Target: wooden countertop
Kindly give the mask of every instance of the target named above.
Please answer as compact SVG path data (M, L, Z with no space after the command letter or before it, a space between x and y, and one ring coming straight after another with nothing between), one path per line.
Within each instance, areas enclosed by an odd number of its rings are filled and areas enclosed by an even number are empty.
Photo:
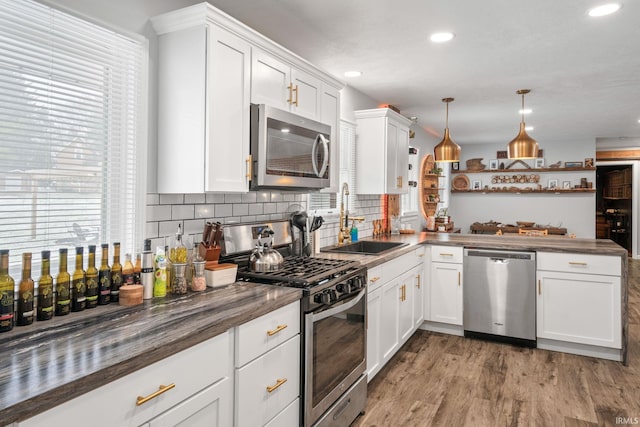
M162 301L146 301L142 306L124 307L113 304L65 316L23 327L16 327L10 332L1 334L2 350L0 357L0 426L23 420L142 368L301 298L302 292L297 289L247 283L238 283L217 289L209 289L203 293L169 297Z

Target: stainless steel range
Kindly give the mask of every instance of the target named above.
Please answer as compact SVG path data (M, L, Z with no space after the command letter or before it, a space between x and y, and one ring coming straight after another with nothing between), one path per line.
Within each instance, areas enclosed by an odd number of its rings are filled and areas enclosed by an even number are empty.
M299 287L304 291L301 306L301 322L303 334L301 354L302 377L301 392L304 404L301 416L301 426L348 426L364 409L366 402L366 321L366 269L356 262L309 257L298 257L286 256L292 239L288 221L274 221L267 223L244 224L227 226L224 232L223 252L226 261L233 261L239 264L238 279L281 286ZM284 264L277 271L257 272L251 270L248 253L255 245L258 237L267 225L275 232L273 245L284 253Z

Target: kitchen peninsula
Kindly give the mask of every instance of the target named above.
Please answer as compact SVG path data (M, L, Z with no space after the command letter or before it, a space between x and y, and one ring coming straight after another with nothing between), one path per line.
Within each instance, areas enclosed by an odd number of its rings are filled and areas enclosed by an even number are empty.
M64 328L52 323L37 329L18 328L6 335L8 339L1 359L0 384L1 397L0 426L21 421L159 361L195 346L241 324L295 302L300 298L299 290L246 283L237 283L221 289L172 299L165 303L147 304L143 306L111 310L93 319L71 321L73 317L55 318L54 322L64 322ZM538 330L538 347L610 358L627 363L627 251L609 240L573 239L562 237L530 237L433 233L421 233L412 235L386 236L383 240L402 242L408 244L380 255L340 254L321 252L320 257L357 260L369 268L369 288L376 273L395 270L399 276L406 272L397 270L407 257L420 264L415 271L426 271L437 261L431 257L428 249L447 247L454 249L466 247L534 251L539 254L548 253L560 260L570 257L568 262L580 263L587 256L590 265L577 264L578 269L600 268L599 260L614 261L618 270L600 272L606 276L619 277L619 295L615 309L607 315L618 320L619 348L608 348L601 356L593 352L598 346L563 341L558 338L545 340ZM428 308L431 284L429 279L416 282L424 297L413 306L415 315L420 307ZM580 285L578 273L569 275L568 290ZM412 328L431 329L428 314ZM405 286L404 300L415 294ZM563 301L558 303L569 308L571 301ZM606 301L596 301L607 311ZM24 385L38 382L38 388ZM131 405L135 406L135 395L131 395ZM538 265L538 277L544 273ZM583 316L578 312L571 312L572 316ZM211 360L223 356L215 353ZM580 294L573 301L581 301ZM613 267L605 262L605 268ZM372 316L371 305L368 316Z

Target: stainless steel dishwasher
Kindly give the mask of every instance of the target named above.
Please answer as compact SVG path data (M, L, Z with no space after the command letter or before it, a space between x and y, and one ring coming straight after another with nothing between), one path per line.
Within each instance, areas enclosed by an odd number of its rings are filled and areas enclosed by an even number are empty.
M473 249L468 248L464 250L463 271L464 282L463 287L464 300L463 323L465 336L484 338L513 343L526 346L535 347L536 341L535 253L497 250Z

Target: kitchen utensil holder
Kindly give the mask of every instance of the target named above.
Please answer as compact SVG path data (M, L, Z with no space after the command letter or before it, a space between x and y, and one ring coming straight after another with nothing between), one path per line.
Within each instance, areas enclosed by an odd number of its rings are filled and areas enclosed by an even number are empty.
M212 246L205 246L204 243L200 242L199 249L199 254L205 261L209 262L213 262L217 263L218 262L221 250L221 247L217 246L216 247Z

